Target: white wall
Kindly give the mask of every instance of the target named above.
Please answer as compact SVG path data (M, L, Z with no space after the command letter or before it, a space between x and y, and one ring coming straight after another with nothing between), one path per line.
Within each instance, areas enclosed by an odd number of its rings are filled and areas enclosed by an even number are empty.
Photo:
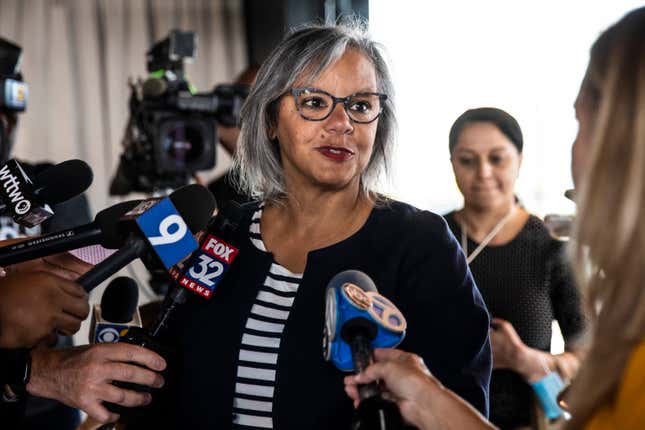
M371 0L370 5L370 29L374 38L385 45L393 67L400 130L392 191L394 196L422 208L444 213L462 204L449 163L448 132L454 120L468 108L487 106L499 107L514 115L522 127L525 141L524 160L517 188L518 195L529 210L539 215L550 213L573 213L574 205L562 196L563 191L573 186L570 176L570 148L576 132L573 103L587 64L589 48L600 32L627 12L644 2L623 0L601 1L494 1L458 0L447 2Z

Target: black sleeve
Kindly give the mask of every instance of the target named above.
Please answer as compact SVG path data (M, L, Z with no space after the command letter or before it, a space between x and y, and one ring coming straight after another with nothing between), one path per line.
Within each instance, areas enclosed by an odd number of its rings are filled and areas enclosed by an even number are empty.
M585 320L582 306L580 293L575 283L573 274L565 252L565 248L561 243L557 243L554 247L551 260L551 300L555 317L559 325L566 344L569 346L577 341L582 335L585 329Z
M421 356L432 373L445 385L467 401L485 416L489 416L488 392L492 366L492 358L489 340L489 315L471 274L462 251L443 218L428 212L421 212L415 215L417 228L408 245L409 252L401 266L401 283L397 285L400 307L408 322L407 336L400 348L414 352Z

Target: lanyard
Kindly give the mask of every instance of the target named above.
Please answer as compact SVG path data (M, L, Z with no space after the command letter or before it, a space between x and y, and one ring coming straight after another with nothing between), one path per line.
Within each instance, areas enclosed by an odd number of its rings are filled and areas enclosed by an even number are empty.
M470 255L468 254L467 241L467 227L465 223L460 223L461 229L461 245L463 250L467 257L467 263L470 264L484 249L490 242L499 232L501 230L511 217L513 213L513 206L509 211L493 228Z

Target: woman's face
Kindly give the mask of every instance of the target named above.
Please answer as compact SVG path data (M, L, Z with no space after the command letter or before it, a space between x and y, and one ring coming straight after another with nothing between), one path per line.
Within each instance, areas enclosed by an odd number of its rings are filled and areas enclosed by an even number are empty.
M519 173L522 157L513 143L493 123L483 122L475 122L466 126L461 132L452 155L452 164L458 187L462 193L466 204L482 209L493 209L514 200L514 185Z
M355 123L347 116L342 103L337 103L329 117L321 121L310 121L303 118L298 111L291 93L281 98L279 106L277 125L270 133L271 138L278 138L283 169L288 187L295 187L311 185L330 190L340 190L352 185L358 187L361 174L365 169L370 159L377 129L378 119L368 124ZM337 97L344 97L359 92L377 92L377 83L375 70L370 60L356 51L348 49L343 56L320 75L317 79L310 83L296 82L295 87L313 87L327 92Z
M572 147L572 161L571 168L574 186L579 187L581 183L587 160L591 141L592 125L590 110L581 89L581 92L577 98L575 104L575 108L576 118L578 122L578 131Z

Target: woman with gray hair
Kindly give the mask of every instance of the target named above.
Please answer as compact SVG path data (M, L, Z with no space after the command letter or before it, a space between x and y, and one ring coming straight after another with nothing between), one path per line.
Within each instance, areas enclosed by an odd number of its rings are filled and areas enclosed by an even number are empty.
M167 393L155 399L159 413L153 414L167 427L174 411L176 428L190 421L192 428L226 428L327 429L349 428L353 405L344 394L342 373L323 358L321 342L325 320L326 285L337 273L350 269L362 270L374 280L381 293L393 301L407 318L408 330L402 347L422 356L435 376L486 415L491 356L488 337L489 317L458 244L440 216L386 198L375 191L377 178L388 165L395 129L392 83L379 47L356 25L314 26L294 31L276 48L263 65L242 112L242 128L236 162L242 188L258 200L242 207L242 221L230 241L240 250L209 302L187 304L172 336L180 356L168 375Z

